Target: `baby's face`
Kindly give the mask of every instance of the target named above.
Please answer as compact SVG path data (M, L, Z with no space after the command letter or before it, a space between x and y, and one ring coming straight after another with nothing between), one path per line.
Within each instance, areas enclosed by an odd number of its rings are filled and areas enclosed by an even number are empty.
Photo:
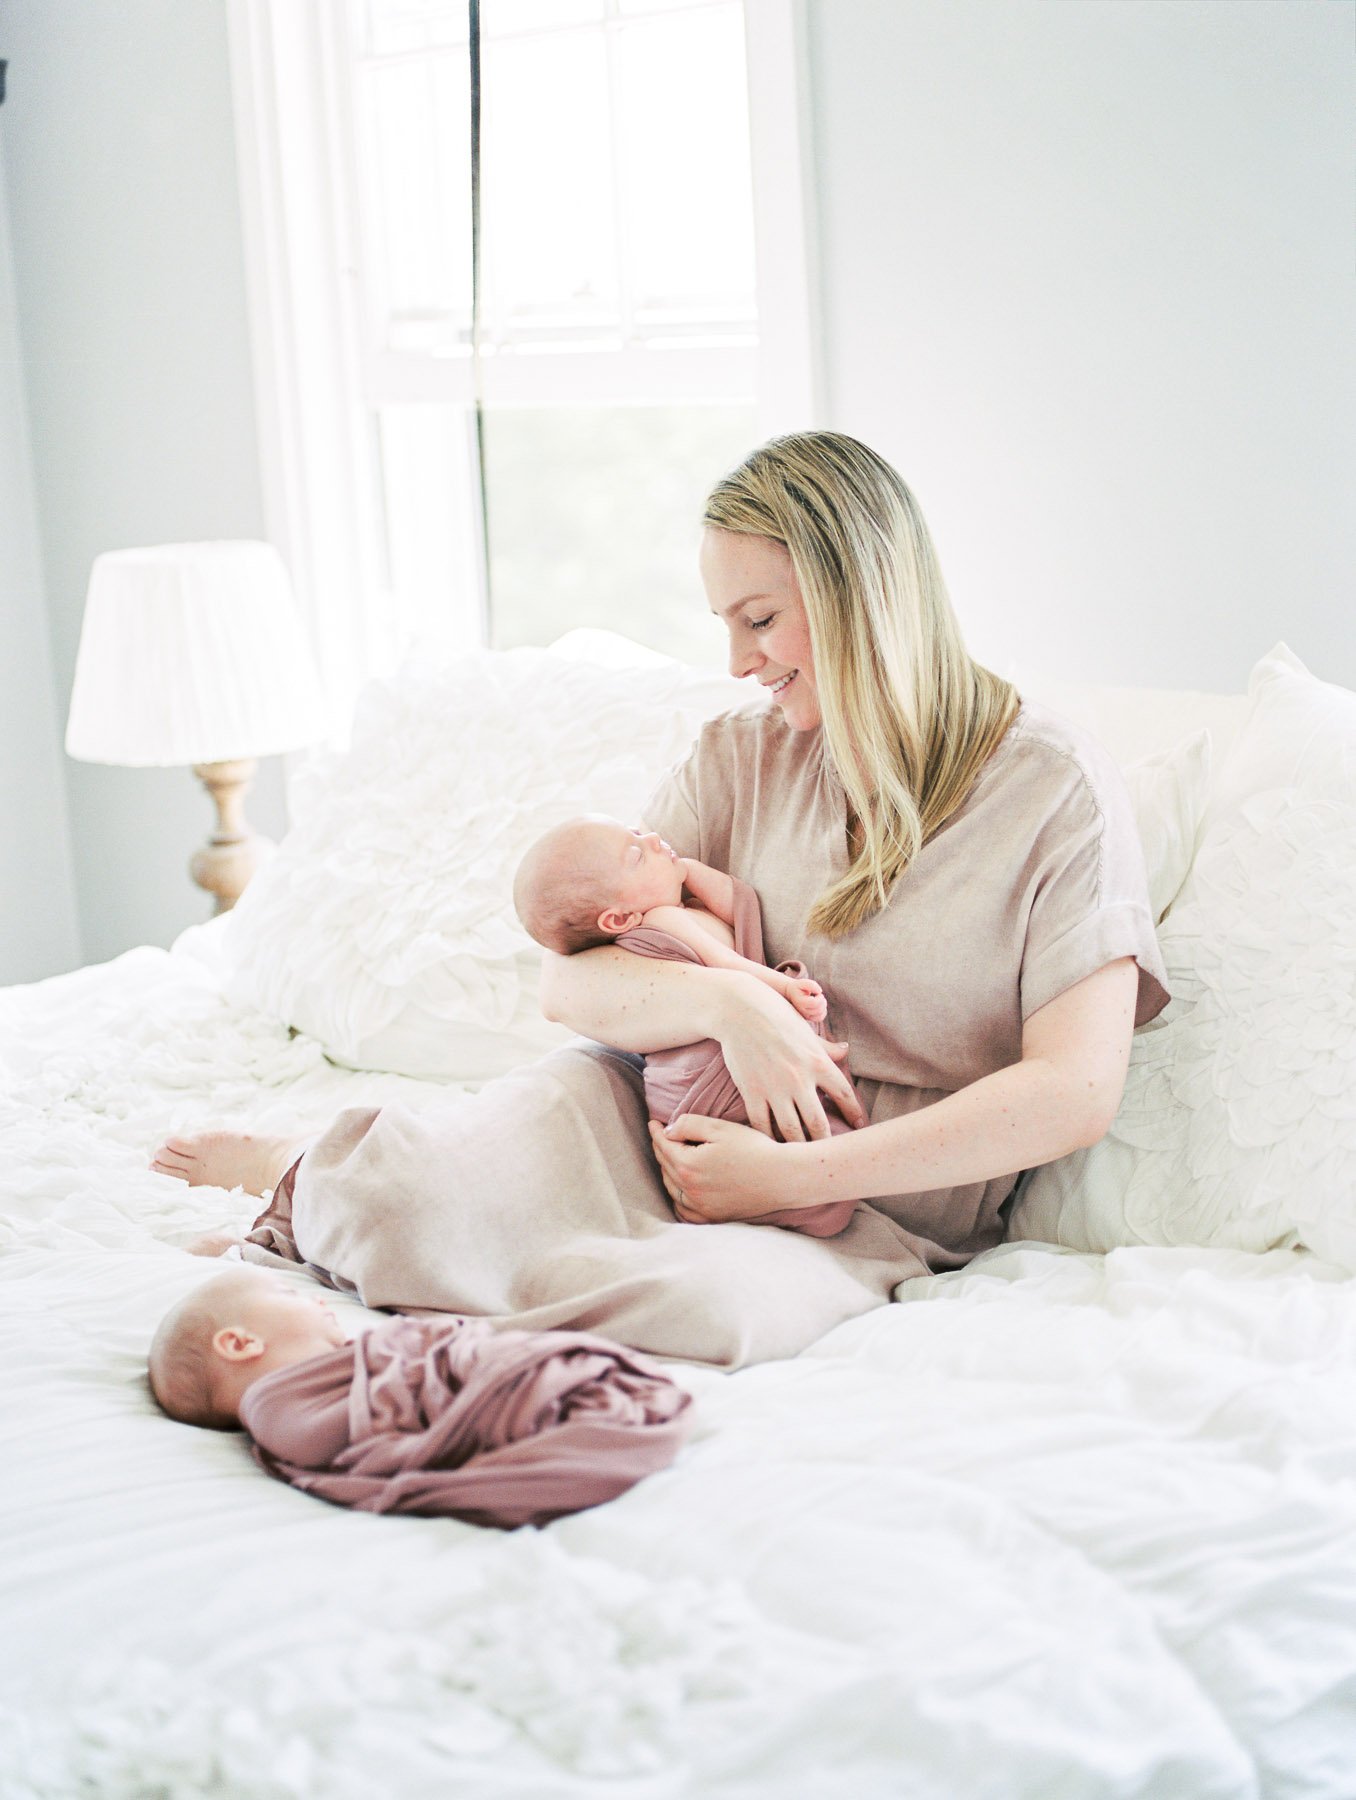
M626 826L617 821L601 818L589 820L580 827L579 854L596 873L600 886L613 897L613 903L621 913L645 912L656 906L681 904L684 866L670 846L656 833Z
M270 1354L281 1352L294 1360L300 1355L320 1355L348 1341L338 1319L319 1294L297 1285L280 1274L247 1265L217 1277L210 1287L216 1328L237 1327L262 1340Z

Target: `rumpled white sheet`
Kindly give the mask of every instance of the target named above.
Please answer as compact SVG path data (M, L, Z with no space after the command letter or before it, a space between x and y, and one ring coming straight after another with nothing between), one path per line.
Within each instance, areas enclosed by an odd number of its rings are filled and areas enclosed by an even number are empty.
M225 1005L215 982L210 932L0 999L0 1796L226 1795L248 1800L473 1794L480 1800L602 1795L649 1800L1021 1799L1352 1800L1356 1778L1356 1282L1301 1254L1135 1249L1099 1256L1008 1245L833 1333L799 1358L734 1374L676 1368L700 1399L695 1437L675 1466L610 1505L535 1533L489 1534L452 1521L376 1518L329 1509L260 1476L237 1439L170 1424L144 1390L144 1350L162 1309L211 1269L175 1248L209 1225L252 1217L252 1199L173 1185L143 1168L162 1128L231 1118L291 1129L357 1099L436 1099L433 1085L335 1071L309 1042Z

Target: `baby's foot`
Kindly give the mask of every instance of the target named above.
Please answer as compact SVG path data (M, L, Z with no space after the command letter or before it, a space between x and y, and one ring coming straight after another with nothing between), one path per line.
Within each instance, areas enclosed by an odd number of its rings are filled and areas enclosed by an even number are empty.
M204 1185L227 1189L239 1188L258 1197L271 1190L312 1140L305 1138L267 1137L222 1130L187 1136L169 1136L156 1150L149 1166L155 1171L187 1182L191 1186Z
M789 997L798 1012L808 1021L813 1023L823 1021L827 1015L827 1003L820 985L811 978L792 980Z

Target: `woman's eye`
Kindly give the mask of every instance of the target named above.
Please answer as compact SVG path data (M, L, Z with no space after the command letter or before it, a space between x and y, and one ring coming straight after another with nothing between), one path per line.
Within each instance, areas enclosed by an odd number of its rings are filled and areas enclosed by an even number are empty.
M750 622L750 628L755 631L761 631L766 629L773 621L776 615L769 615L765 618L760 620Z

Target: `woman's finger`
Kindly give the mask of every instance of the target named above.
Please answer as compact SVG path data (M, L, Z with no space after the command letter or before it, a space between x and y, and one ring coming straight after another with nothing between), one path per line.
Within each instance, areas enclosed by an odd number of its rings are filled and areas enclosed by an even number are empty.
M831 1136L831 1128L818 1092L813 1089L809 1097L798 1097L797 1103L802 1121L805 1127L805 1136L812 1141L822 1140Z
M820 1084L823 1090L835 1103L844 1117L854 1127L865 1126L869 1121L847 1073L835 1064L821 1079ZM839 1051L845 1056L848 1047L829 1044L827 1048L831 1056L836 1056Z
M805 1140L805 1132L794 1100L789 1099L784 1103L773 1108L777 1128L783 1140L789 1142L801 1142Z
M772 1136L771 1115L768 1100L763 1096L745 1096L746 1108L750 1126L767 1136Z

